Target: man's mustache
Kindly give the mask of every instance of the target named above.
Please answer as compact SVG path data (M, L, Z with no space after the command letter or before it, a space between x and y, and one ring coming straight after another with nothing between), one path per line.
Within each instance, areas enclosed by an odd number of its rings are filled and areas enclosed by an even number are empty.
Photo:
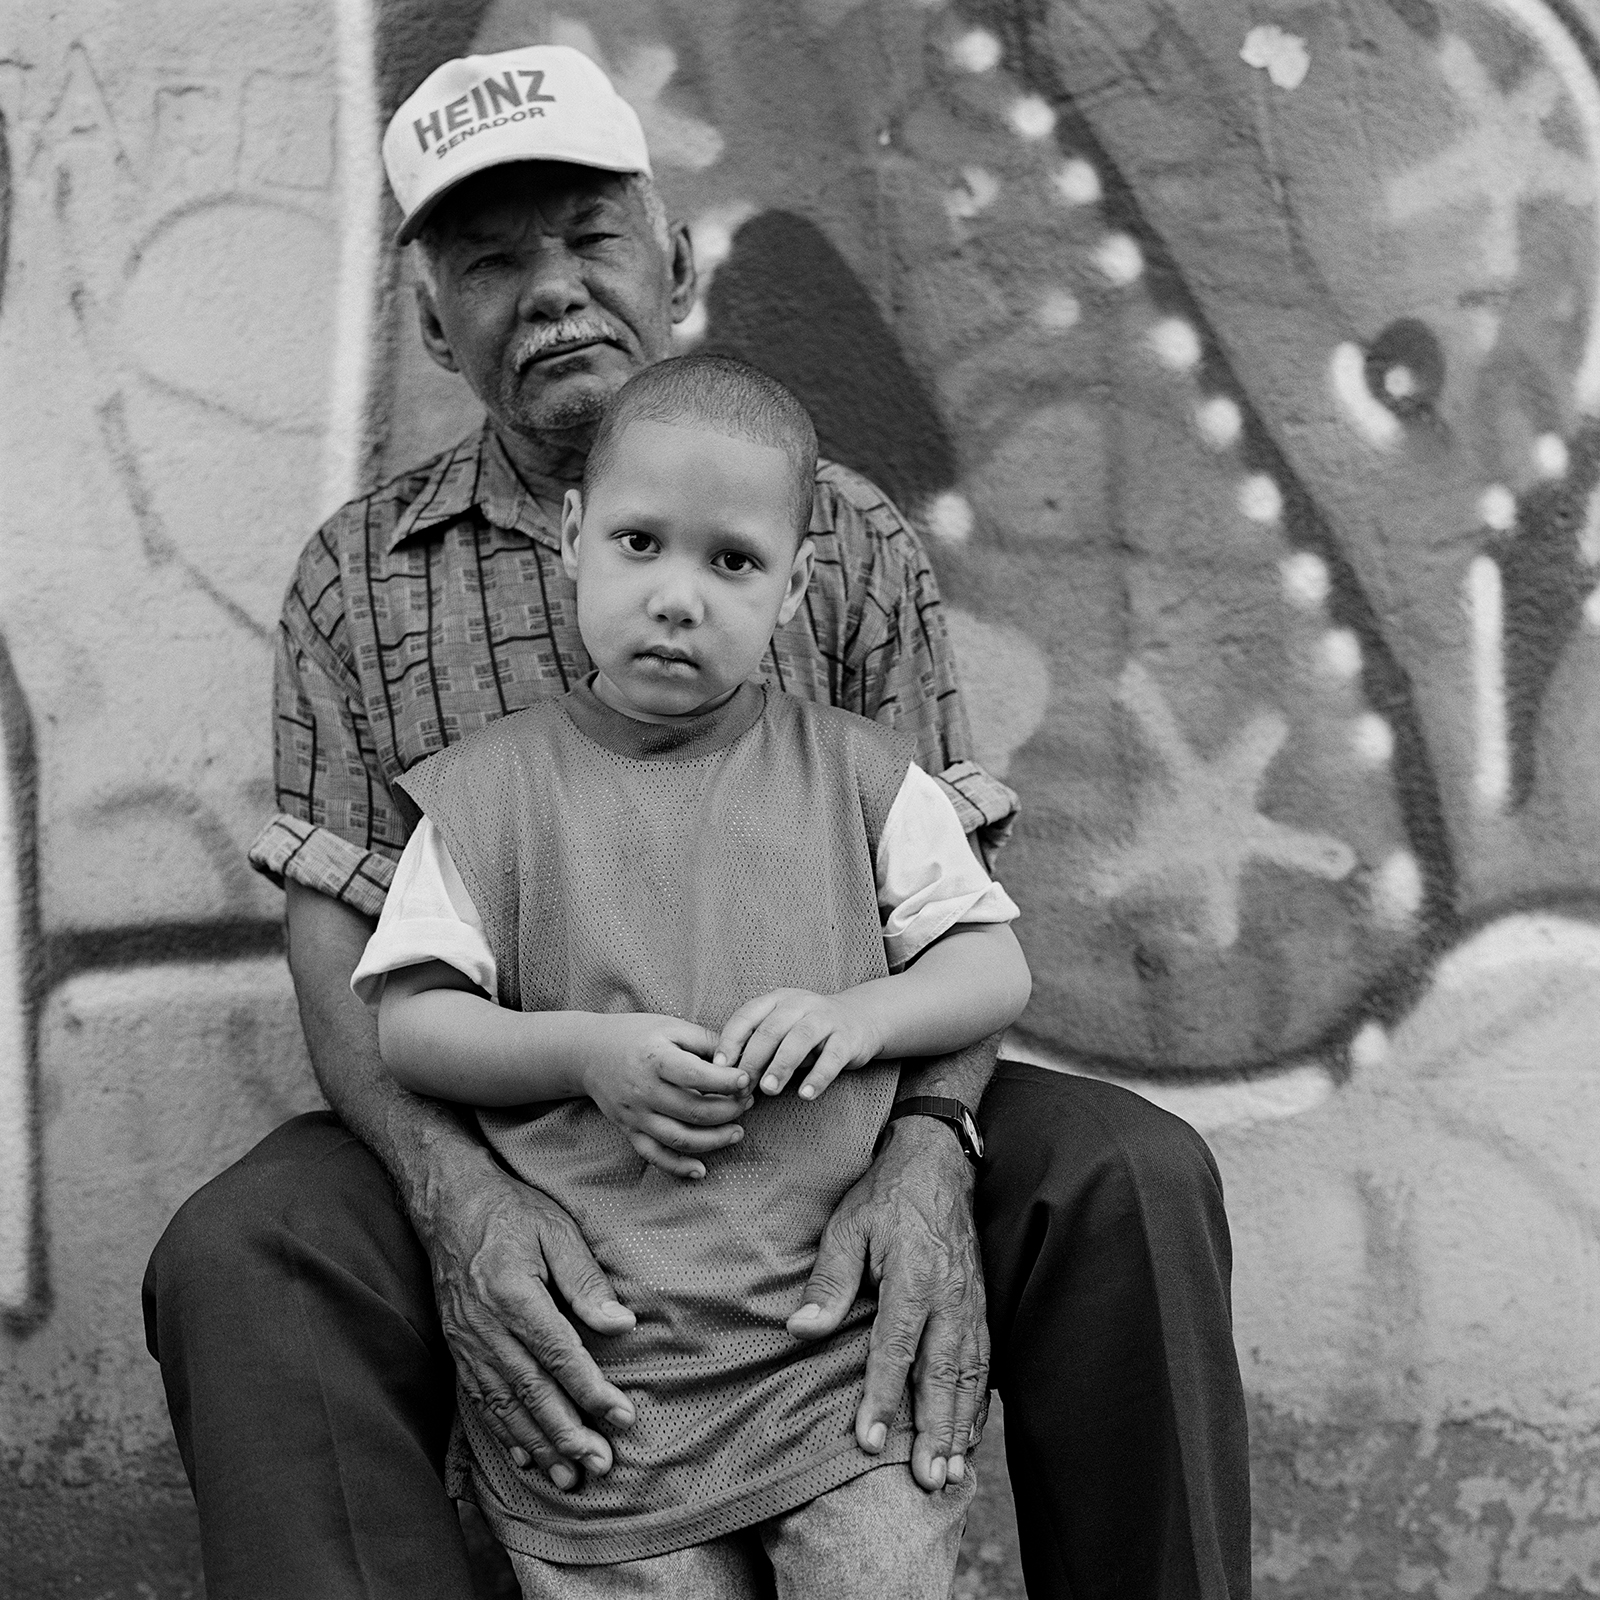
M530 363L552 350L601 340L621 345L622 334L608 318L593 313L566 317L533 327L519 339L513 354L515 369L519 372Z

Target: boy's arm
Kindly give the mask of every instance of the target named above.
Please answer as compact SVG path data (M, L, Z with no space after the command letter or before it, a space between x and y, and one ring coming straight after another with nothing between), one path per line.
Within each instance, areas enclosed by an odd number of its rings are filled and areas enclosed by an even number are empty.
M695 1157L741 1139L743 1130L729 1121L748 1107L746 1073L706 1061L716 1037L700 1026L662 1015L509 1010L490 1001L469 979L448 964L435 959L388 972L378 1008L379 1045L384 1062L402 1086L416 1093L475 1106L510 1106L586 1097L625 1132L640 1155L675 1176L700 1179L706 1171Z
M1004 1028L1023 1011L1032 981L1021 948L1007 923L959 924L926 949L907 969L827 997L803 990L780 990L753 999L730 1018L718 1043L716 1060L739 1066L769 1095L780 1093L796 1070L815 1053L815 1062L798 1091L803 1099L816 1098L840 1072L886 1056L941 1056L960 1050Z

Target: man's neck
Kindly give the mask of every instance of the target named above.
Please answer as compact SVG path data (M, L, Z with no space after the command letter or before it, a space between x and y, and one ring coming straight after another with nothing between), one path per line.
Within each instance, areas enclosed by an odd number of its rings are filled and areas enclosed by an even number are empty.
M593 426L536 436L515 432L497 419L491 419L495 433L510 463L529 489L541 481L564 488L579 486L594 433Z

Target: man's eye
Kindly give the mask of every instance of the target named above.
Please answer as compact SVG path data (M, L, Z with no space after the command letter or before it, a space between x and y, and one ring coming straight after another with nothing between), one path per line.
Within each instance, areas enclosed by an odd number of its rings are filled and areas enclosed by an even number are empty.
M579 236L574 242L579 248L594 248L602 245L619 236L612 232L590 232Z

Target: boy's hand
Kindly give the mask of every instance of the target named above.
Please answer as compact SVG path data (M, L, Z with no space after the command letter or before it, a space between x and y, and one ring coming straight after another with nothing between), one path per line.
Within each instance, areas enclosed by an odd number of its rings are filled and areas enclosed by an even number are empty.
M623 1128L638 1155L674 1177L701 1179L706 1167L693 1157L737 1143L744 1135L737 1121L753 1104L749 1074L708 1060L718 1041L709 1030L677 1018L651 1014L616 1014L601 1019L601 1038L581 1074L583 1091L611 1121Z
M779 1094L799 1067L815 1055L815 1061L799 1090L800 1098L816 1099L842 1071L863 1066L880 1054L880 1042L862 1005L852 1003L850 992L830 997L799 989L784 989L751 999L729 1019L716 1046L714 1064L741 1068L753 1080L759 1077L763 1093Z

